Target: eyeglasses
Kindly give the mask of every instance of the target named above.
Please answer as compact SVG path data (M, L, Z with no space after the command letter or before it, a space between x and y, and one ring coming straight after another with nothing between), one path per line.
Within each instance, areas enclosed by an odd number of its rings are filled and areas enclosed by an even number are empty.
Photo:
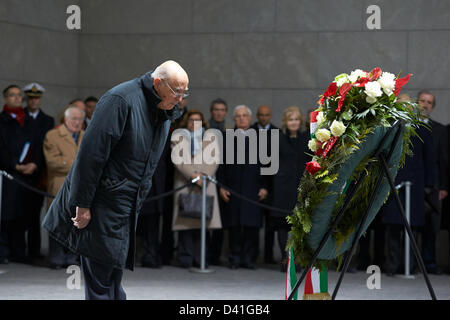
M175 98L177 98L181 96L184 99L188 97L189 96L189 92L188 91L180 92L175 92L166 81L166 80L163 79L163 81L168 87L172 92L173 93Z

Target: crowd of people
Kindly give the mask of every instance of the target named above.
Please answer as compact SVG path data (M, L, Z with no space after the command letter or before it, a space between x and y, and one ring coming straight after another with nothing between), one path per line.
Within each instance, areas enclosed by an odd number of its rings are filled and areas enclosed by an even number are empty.
M207 219L206 256L208 265L226 265L232 269L255 269L259 263L280 265L280 271L286 271L286 248L290 227L286 220L287 212L293 210L297 201L297 188L311 153L308 149L309 134L309 114L303 115L298 106L290 106L283 111L281 127L276 127L272 122L271 106L262 105L257 108L256 121L252 117L252 111L247 105L238 105L232 111L233 124L228 125L225 119L229 111L226 100L218 98L210 102L210 119L198 109L188 107L188 99L184 98L179 105L184 116L172 122L170 133L182 127L189 132L191 162L175 164L170 155L179 142L172 140L170 134L154 174L149 199L184 185L204 173L217 179L223 186L208 182L206 193L211 202L211 216ZM94 97L72 100L62 111L56 122L41 109L41 99L45 89L36 82L21 88L13 84L3 90L4 106L0 116L0 169L32 187L56 196L76 158L85 130L89 127L98 99ZM436 106L436 98L431 92L423 90L418 94L417 101L431 130L424 127L418 130L419 137L413 137L413 156L407 159L404 167L399 172L395 182L412 181L411 225L421 245L423 258L428 272L435 274L450 273L449 269L442 270L436 263L437 235L441 229L450 230L448 187L448 150L450 124L446 127L430 117ZM172 195L145 202L140 211L137 227L138 243L138 258L142 267L157 268L163 265L173 265L185 268L200 266L201 238L201 219L184 215L180 207L184 195L201 194L202 180L179 191ZM41 232L40 219L42 207L49 208L53 200L8 179L3 179L1 209L0 264L11 262L33 264L43 264L57 270L79 262L79 258L68 251L54 240L49 239L48 257L41 254ZM396 203L389 199L360 241L355 266L348 271L365 270L371 264L379 265L389 276L402 272L403 252L402 243L403 227ZM241 129L244 135L245 162L239 162L236 142L233 161L218 164L204 161L204 151L217 147L217 140L203 140L206 130L215 129L225 137L227 129ZM261 147L260 137L261 131L279 129L278 144L279 171L272 175L262 175L260 169L267 164L249 161L252 131L257 134L257 149ZM233 195L230 189L254 201L250 202ZM269 136L265 143L270 156L272 142ZM412 273L417 272L417 264L412 254ZM274 253L278 246L281 257L277 262ZM259 203L283 210L273 210L257 205ZM226 158L226 149L222 147L222 158ZM400 189L400 197L404 198L404 189ZM412 99L406 95L402 95L400 99ZM264 244L260 246L261 230Z

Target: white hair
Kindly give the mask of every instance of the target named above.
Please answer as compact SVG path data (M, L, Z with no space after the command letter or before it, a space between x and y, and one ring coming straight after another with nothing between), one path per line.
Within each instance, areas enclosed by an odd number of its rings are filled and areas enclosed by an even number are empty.
M151 75L153 79L159 78L159 79L163 80L167 80L167 79L172 77L177 74L183 74L187 75L185 71L177 62L170 60L165 62L160 65L153 71Z
M252 112L249 107L248 107L245 105L239 105L235 107L233 111L233 117L235 116L237 111L243 108L247 109L248 112L250 116L252 116Z
M71 110L75 109L81 112L84 119L85 117L85 111L73 105L71 105L65 110L64 115L64 117L65 119L70 117Z

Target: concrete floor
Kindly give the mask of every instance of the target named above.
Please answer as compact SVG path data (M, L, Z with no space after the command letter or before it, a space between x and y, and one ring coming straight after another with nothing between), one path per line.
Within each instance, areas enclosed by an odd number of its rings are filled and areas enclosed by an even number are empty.
M260 265L257 270L248 270L244 269L232 270L225 267L214 267L215 272L208 274L193 273L185 269L169 266L165 266L159 269L136 268L134 272L126 270L124 274L123 285L129 299L134 300L179 300L280 300L284 299L285 273L280 272L277 266L271 265ZM45 267L40 267L11 263L7 265L0 265L0 300L75 300L84 299L83 285L81 281L81 289L68 289L66 283L71 274L66 273L66 269L52 270ZM369 290L366 283L370 275L363 272L346 274L336 299L351 300L393 300L404 299L425 300L430 299L423 276L419 274L414 280L397 277L391 277L381 274L381 288ZM438 299L450 300L450 275L444 275L438 276L430 275L430 279ZM330 295L340 274L330 270L329 277ZM299 292L303 293L303 284Z

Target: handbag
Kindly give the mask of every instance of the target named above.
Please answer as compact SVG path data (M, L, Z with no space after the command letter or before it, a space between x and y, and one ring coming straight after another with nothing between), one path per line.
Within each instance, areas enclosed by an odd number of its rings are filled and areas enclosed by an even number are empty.
M192 193L192 187L188 193L181 193L179 196L179 209L178 216L188 218L201 219L202 215L202 194ZM211 219L213 211L214 200L214 196L206 195L206 219L209 220Z

